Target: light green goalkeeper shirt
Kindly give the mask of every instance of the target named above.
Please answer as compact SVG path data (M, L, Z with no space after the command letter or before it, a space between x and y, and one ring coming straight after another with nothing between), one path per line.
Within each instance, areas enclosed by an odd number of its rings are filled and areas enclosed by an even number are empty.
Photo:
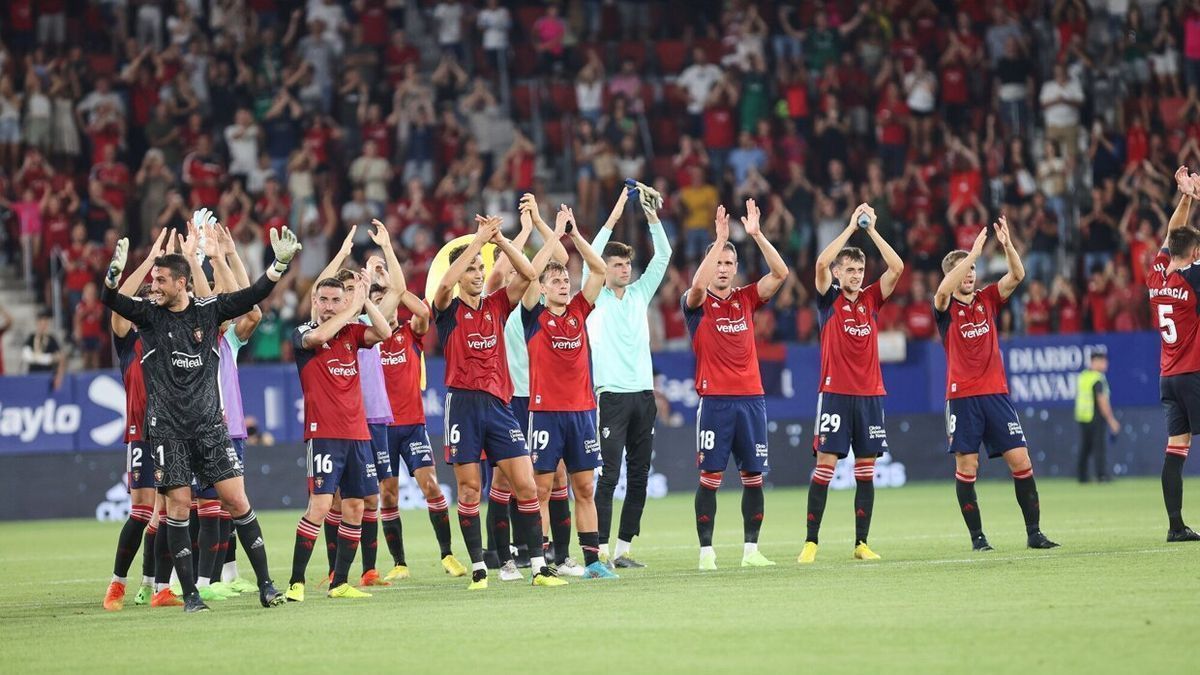
M653 390L653 379L648 322L648 307L665 275L672 251L666 232L659 221L649 225L655 253L641 277L626 287L621 298L606 286L602 289L587 323L593 367L594 386L598 392L632 393ZM602 227L591 245L601 255L613 231ZM583 280L587 280L588 270L584 265Z

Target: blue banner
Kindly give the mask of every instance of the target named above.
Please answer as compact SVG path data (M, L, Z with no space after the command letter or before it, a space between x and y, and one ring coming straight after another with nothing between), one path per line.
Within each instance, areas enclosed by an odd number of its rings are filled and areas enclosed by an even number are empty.
M50 375L0 377L0 454L104 450L123 446L124 423L124 390L115 371L69 374L59 391L52 391ZM1001 341L1012 396L1019 410L1072 407L1076 374L1086 366L1091 350L1105 348L1110 356L1109 378L1115 407L1158 406L1159 336L1153 332L1119 334L1027 337ZM301 442L303 401L295 366L291 364L242 365L240 377L245 414L256 419L260 430L273 436L276 443ZM940 413L944 407L945 366L942 345L930 342L909 343L906 361L882 366L889 413L897 415ZM815 414L821 354L817 346L794 346L762 364L769 420L809 420ZM653 355L658 390L671 405L674 425L692 423L698 399L694 387L694 358L690 352L662 352ZM442 429L444 361L427 358L427 389L424 393L427 421L434 436Z

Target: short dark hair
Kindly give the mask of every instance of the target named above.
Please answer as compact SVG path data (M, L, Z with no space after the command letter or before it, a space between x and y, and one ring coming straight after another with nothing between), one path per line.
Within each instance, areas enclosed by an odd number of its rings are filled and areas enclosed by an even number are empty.
M386 293L388 289L380 284L371 284L368 294L373 295L377 293Z
M448 260L451 265L460 257L464 254L469 247L469 244L462 244L451 249L448 255Z
M865 253L861 248L848 246L840 250L835 259L835 266L842 264L843 260L847 260L855 262L865 263L866 259Z
M630 246L621 242L611 241L605 245L602 253L602 257L606 262L611 258L621 258L631 260L634 258L634 249Z
M560 262L551 260L553 261L548 262L545 268L539 277L539 282L543 282L549 273L562 273L569 274L567 267Z
M348 281L354 280L355 276L353 270L342 268L335 273L335 278L343 284Z
M1092 351L1090 355L1090 361L1104 360L1108 360L1108 354L1106 350L1102 349L1098 349Z
M1167 238L1167 248L1172 258L1187 258L1192 255L1197 246L1200 246L1200 231L1189 226L1179 228L1170 232Z
M734 252L736 257L737 250L733 243L728 240L724 242L723 249ZM716 244L716 242L711 242L705 249L705 255L707 255Z
M322 288L336 288L343 291L345 290L343 282L335 277L326 277L317 282L316 288L318 291Z
M154 261L154 266L166 269L174 279L182 279L190 281L190 267L188 261L183 255L176 253L170 253L157 257Z
M942 270L944 274L947 274L957 266L959 262L969 256L969 252L965 250L953 250L945 256L941 264Z

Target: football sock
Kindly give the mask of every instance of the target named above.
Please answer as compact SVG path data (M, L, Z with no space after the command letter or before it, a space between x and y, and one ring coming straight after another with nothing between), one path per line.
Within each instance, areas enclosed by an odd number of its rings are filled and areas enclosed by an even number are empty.
M461 532L471 561L477 563L483 563L482 536L479 517L479 503L465 503L460 501L458 505L458 513Z
M743 518L744 536L744 543L757 543L764 516L764 506L763 477L761 473L741 477L743 488L741 504ZM714 513L715 511L715 491L714 493Z
M361 533L361 550L364 574L376 567L378 533L378 516L376 512L364 511L362 518Z
M509 502L511 498L511 492L499 490L493 486L489 492L487 519L489 549L495 552L501 567L512 558L510 543L511 543L511 529L509 517Z
M828 486L833 477L835 470L834 466L818 465L813 472L808 493L807 522L807 532L806 541L817 543L828 494Z
M189 533L193 555L193 578L195 578L196 565L198 561L199 541L199 534L200 524L198 514L198 505L197 501L193 499L190 512L189 521Z
M874 476L874 462L855 463L854 471L856 483L856 492L854 500L855 516L855 544L867 542L871 523L875 495Z
M299 522L297 527L293 558L292 571L289 584L304 583L307 566L311 558L315 544L320 532L320 527L302 517Z
M396 566L406 565L403 541L402 525L398 507L381 507L380 515L381 519L381 526L387 546Z
M232 521L237 533L237 537L241 544L256 576L257 584L261 587L271 580L265 546L261 528L254 511L251 510L241 516L233 515Z
M518 500L518 519L519 531L524 533L524 539L530 546L530 557L532 568L535 574L545 564L545 558L537 546L542 531L540 505L539 500L536 496L528 500ZM541 565L533 564L538 560L542 560Z
M1017 501L1021 509L1024 518L1027 534L1031 534L1039 530L1040 518L1040 504L1032 467L1023 471L1013 472L1014 485Z
M1186 527L1182 517L1183 483L1183 468L1190 446L1167 446L1161 477L1163 496L1171 530L1179 530Z
M236 546L232 533L232 516L227 510L220 509L218 541L220 546L214 561L211 578L214 582L223 580L222 572L229 558L229 551Z
M155 590L157 591L168 586L170 579L173 562L168 541L167 519L166 510L159 510L159 532L155 540L154 556L155 560Z
M589 565L599 560L599 553L598 532L578 532L578 542L583 553L585 565Z
M448 506L444 496L440 496L437 500L427 500L428 514L434 529L436 537L439 543L442 558L451 555L451 532L448 515Z
M324 535L328 564L328 571L333 572L336 560L338 531L342 520L342 514L340 510L330 509L327 513L324 522Z
M337 552L333 578L330 584L330 588L335 588L343 584L347 583L349 571L360 543L362 529L361 524L352 524L343 520L338 529L337 540Z
M702 547L711 546L717 506L717 493L721 480L721 474L715 473L701 472L698 486L695 497L695 503L696 525L699 542Z
M562 487L551 492L549 504L549 513L551 532L554 548L554 559L556 564L563 564L569 554L569 547L572 524L568 488Z
M156 562L155 553L157 529L157 524L152 523L148 525L145 531L142 549L143 555L143 566L142 564L143 577L152 579L155 574L155 570Z
M628 554L631 548L631 540L627 540L619 538L614 548L613 558L619 558Z
M184 596L190 595L196 592L196 586L193 580L193 554L190 544L189 524L187 520L176 520L167 518L168 543L174 568L178 577Z
M139 548L142 543L142 537L147 525L153 516L153 505L132 505L130 514L123 526L119 536L114 565L114 574L119 577L127 577L128 571Z
M197 512L199 517L199 547L198 552L199 562L197 568L197 582L200 587L209 585L212 572L220 551L220 506L218 502L209 502L200 506Z
M976 476L956 471L956 492L962 515L972 539L978 537L982 534L981 516L977 500L975 485Z

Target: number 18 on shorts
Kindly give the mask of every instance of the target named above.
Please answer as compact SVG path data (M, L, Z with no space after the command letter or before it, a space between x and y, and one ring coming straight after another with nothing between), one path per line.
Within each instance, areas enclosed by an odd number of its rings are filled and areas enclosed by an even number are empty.
M697 464L700 471L713 472L725 471L732 453L739 471L763 473L769 471L769 466L765 399L760 396L706 396L701 398L697 413Z

